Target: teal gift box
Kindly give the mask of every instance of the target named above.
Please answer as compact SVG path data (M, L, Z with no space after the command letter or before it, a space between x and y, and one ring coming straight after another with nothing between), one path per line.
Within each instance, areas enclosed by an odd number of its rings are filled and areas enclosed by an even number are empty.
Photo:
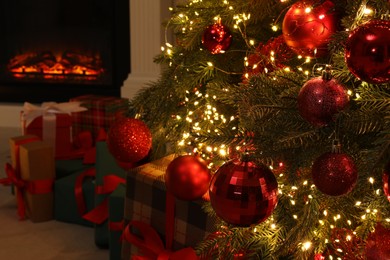
M119 166L114 158L109 151L107 145L106 141L101 141L96 143L96 181L95 183L97 191L101 190L105 190L105 177L111 175L123 178L123 182L125 181L126 171ZM98 247L103 248L107 248L109 245L109 236L108 223L107 219L101 223L97 223L95 226L95 230L94 234L95 238L95 243ZM97 207L103 203L107 200L110 194L106 192L97 192L95 196L95 207ZM108 208L106 213L108 218Z
M78 171L84 170L91 167L91 165L85 164L83 163L83 159L73 159L69 160L56 160L55 163L56 179L60 179L64 177L68 176Z
M77 178L87 170L81 170L74 173L68 176L56 180L54 184L54 218L58 221L82 225L84 226L93 227L93 223L90 222L84 219L83 218L79 211L76 199L75 190ZM95 182L94 177L85 177L83 180L81 187L82 187L82 196L85 206L86 212L87 212L93 209L95 205Z
M121 260L121 251L122 245L121 236L123 228L124 206L124 201L126 190L126 184L119 184L113 193L109 195L109 199L108 203L109 207L109 216L108 220L109 234L109 260Z

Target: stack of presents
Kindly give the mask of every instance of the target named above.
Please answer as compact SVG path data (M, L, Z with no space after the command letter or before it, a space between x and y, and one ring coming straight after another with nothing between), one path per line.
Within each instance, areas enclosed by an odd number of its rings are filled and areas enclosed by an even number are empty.
M16 199L18 217L32 222L59 221L93 228L96 247L109 249L109 259L130 259L134 256L143 256L147 259L154 259L166 255L176 255L177 259L197 259L193 249L202 240L215 230L215 220L202 210L202 201L182 201L171 197L166 191L164 176L167 165L174 159L174 154L152 161L144 160L128 170L121 167L110 153L106 141L106 134L115 120L126 115L128 107L128 100L124 98L88 95L73 98L66 103L45 103L38 106L26 103L21 111L22 134L9 139L11 161L5 165L7 177L0 180L1 184L11 186Z

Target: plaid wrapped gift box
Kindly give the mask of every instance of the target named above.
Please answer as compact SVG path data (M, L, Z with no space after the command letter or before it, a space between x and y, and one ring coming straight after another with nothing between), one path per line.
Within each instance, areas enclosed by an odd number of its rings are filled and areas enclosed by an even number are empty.
M95 140L100 129L102 128L107 132L109 128L116 119L123 116L127 113L129 100L127 98L123 98L108 96L86 95L75 97L70 99L71 103L73 101L81 102L81 106L86 108L89 110L75 113L72 113L72 129L73 137L77 136L79 132L86 131L90 131L92 134Z
M124 219L125 225L130 221L137 220L150 224L163 239L165 231L165 216L166 194L166 188L164 180L164 174L169 163L174 159L174 155L168 156L132 169L127 173L126 180L126 190ZM175 220L173 249L177 250L187 246L195 247L201 241L216 230L216 220L205 213L202 208L202 200L192 201L186 201L176 200L175 205ZM130 259L130 256L138 253L138 249L134 246L124 241L122 245L122 259Z

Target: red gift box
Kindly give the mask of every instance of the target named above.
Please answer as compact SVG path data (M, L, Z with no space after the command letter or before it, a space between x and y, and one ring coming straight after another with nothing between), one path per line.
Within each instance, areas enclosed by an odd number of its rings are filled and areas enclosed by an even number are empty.
M55 114L55 129L48 129L48 131L54 131L53 136L55 136L55 140L47 141L52 144L55 148L55 156L57 159L67 157L71 153L72 149L72 142L71 129L72 123L70 114ZM35 135L44 140L44 118L45 117L41 116L34 119L31 123L24 127L24 134Z
M126 113L128 109L128 104L129 100L126 98L122 98L110 96L88 95L84 95L76 97L70 99L71 102L79 102L81 106L87 109L86 111L76 113L72 113L72 125L73 137L77 136L80 132L85 131L90 131L95 139L101 129L108 131L113 122L119 118L123 117Z

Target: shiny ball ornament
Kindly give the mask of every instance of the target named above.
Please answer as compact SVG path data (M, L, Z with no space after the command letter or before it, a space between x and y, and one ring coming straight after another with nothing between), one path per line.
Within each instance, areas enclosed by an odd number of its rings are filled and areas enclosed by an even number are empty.
M369 260L385 260L390 259L390 230L386 228L379 223L375 226L375 231L369 234L366 240L365 251L364 249L366 259Z
M321 127L327 125L334 120L336 114L346 108L349 103L349 97L347 91L342 85L338 84L336 80L332 79L328 80L321 77L317 77L311 79L304 84L298 95L298 110L300 115L309 123L317 127Z
M227 50L230 46L231 45L232 37L231 33L228 27L227 27L221 23L216 23L207 27L203 34L202 38L202 42L203 46L207 49L213 54L218 54L222 53Z
M184 155L178 157L171 161L166 170L165 178L165 182L167 190L171 192L176 198L187 201L195 200L200 198L207 193L210 182L211 176L210 172L205 161L198 156L188 155Z
M327 195L334 196L338 196L347 194L352 191L356 184L358 178L358 174L357 169L354 162L352 158L346 154L342 153L333 152L329 152L322 155L315 160L312 166L312 170L311 171L313 182L318 189L323 193Z
M327 47L332 35L336 32L338 21L336 14L334 12L334 4L328 0L319 5L317 1L304 1L298 2L292 5L285 15L282 26L282 31L286 44L295 52L300 55L314 57L320 57L327 54Z
M152 145L152 135L147 125L142 121L138 119L130 118L123 118L114 122L109 129L107 135L107 143L108 149L115 159L123 164L126 163L132 163L137 162L147 156L150 149Z
M358 78L369 83L377 84L390 82L390 55L389 51L390 33L390 21L380 20L373 20L358 27L350 33L346 43L345 52L345 61L350 72Z
M259 166L251 162L236 160L231 160L222 165L216 172L211 181L209 190L211 206L219 217L228 223L239 226L248 226L262 222L270 216L277 205L278 185L276 178L270 169L263 165Z
M387 198L389 201L390 203L390 188L389 184L390 174L390 161L385 167L382 178L383 182L383 187L384 193Z

